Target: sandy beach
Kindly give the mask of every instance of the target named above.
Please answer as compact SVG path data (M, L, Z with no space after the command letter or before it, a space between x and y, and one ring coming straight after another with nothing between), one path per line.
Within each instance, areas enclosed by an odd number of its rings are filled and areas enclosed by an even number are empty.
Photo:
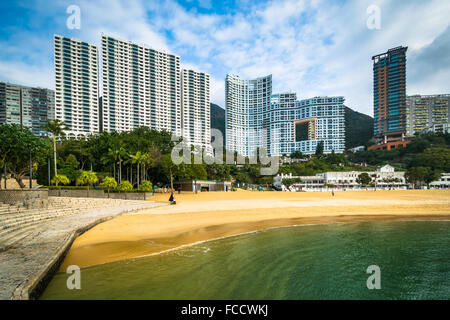
M334 198L330 192L318 193L262 192L239 191L235 192L217 192L176 195L177 205L156 208L136 214L124 215L104 223L98 225L76 239L60 269L64 270L70 265L77 265L83 267L155 254L203 241L271 228L295 225L397 220L450 220L450 190L411 190L409 191L369 191L335 192ZM156 194L151 200L159 202L166 202L170 194Z

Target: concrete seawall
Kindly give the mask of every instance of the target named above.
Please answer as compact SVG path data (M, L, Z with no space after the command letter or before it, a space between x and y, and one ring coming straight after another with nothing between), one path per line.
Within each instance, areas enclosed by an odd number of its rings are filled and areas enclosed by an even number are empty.
M98 224L121 215L161 206L167 204L141 201L125 201L114 207L97 208L67 216L54 219L41 224L30 235L6 250L0 253L0 299L4 300L15 299L22 300L37 299L44 290L55 273L59 268L73 242L77 237Z
M48 195L56 197L65 197L88 198L108 198L108 194L102 190L89 190L61 190L61 191L53 189L48 191ZM152 192L128 192L126 193L110 193L109 196L110 199L135 200L149 200L152 196Z

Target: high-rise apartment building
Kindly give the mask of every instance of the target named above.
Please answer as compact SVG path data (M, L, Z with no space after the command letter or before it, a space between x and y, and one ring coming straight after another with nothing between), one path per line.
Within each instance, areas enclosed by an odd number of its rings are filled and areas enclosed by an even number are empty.
M270 155L289 155L295 151L300 151L305 154L314 154L319 143L323 143L324 153L342 153L345 149L345 114L344 97L318 97L296 101L294 93L274 95L273 94L270 107Z
M383 149L388 150L392 147L404 146L409 142L405 139L406 129L406 55L407 47L398 47L390 49L385 53L377 55L372 57L373 62L374 96L374 135L378 140L378 145L370 147L370 149Z
M68 130L65 131L68 137L79 138L89 134L99 132L99 121L98 66L98 51L96 46L74 38L70 39L55 34L54 41L55 83L55 118L63 121Z
M54 120L55 114L55 94L53 90L36 87L30 87L2 82L0 82L0 124L17 124L29 128L36 136L45 136L46 132L41 128L46 124L48 120Z
M441 94L439 95L415 95L407 97L407 109L406 126L408 135L414 135L418 133L431 132L437 133L440 132L449 132L450 128L450 94Z
M129 131L142 126L158 130L166 130L177 134L181 134L181 106L180 57L126 41L113 38L102 34L102 63L103 93L102 101L103 119L103 131Z
M226 148L230 151L235 151L244 156L253 156L258 148L263 148L269 151L269 115L270 97L272 93L272 75L250 80L244 80L235 75L227 75L225 84L226 98Z
M181 72L181 86L182 108L181 121L183 137L187 138L191 145L197 146L203 149L210 149L211 136L210 123L210 100L209 75L204 73L183 69Z
M324 143L324 153L334 152L339 153L344 151L345 147L344 97L319 97L298 101L295 93L271 94L272 88L272 76L249 80L243 80L236 76L228 75L226 79L226 122L227 150L235 151L244 156L252 156L258 148L266 149L268 155L275 156L288 155L298 150L306 154L315 153L319 142Z

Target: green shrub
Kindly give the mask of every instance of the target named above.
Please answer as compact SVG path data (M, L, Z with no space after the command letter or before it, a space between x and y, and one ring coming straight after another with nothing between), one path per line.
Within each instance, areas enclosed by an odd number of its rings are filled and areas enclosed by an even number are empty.
M142 181L141 185L140 185L138 190L142 192L151 192L152 190L152 183L149 181L146 180Z
M125 180L121 182L118 187L118 190L122 192L131 192L133 190L133 186L132 185L129 181Z

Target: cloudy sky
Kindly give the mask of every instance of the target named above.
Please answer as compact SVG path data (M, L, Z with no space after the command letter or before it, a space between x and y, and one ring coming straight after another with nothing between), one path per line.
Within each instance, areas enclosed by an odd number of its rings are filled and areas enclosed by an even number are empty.
M224 107L224 80L227 73L237 74L246 79L272 74L274 92L296 92L299 99L321 95L341 95L346 98L348 107L372 115L372 56L398 46L408 46L407 81L407 94L427 94L450 93L450 0L350 0L279 0L275 1L225 0L219 1L207 0L161 1L79 0L59 1L37 0L20 1L2 0L0 4L0 80L29 85L54 88L53 59L53 33L76 38L99 45L102 33L167 51L179 55L183 66L211 74L211 101ZM65 25L69 16L66 12L68 5L78 5L81 11L81 28L71 30ZM380 8L380 29L369 29L366 21L373 21L373 14L367 14L370 6Z

